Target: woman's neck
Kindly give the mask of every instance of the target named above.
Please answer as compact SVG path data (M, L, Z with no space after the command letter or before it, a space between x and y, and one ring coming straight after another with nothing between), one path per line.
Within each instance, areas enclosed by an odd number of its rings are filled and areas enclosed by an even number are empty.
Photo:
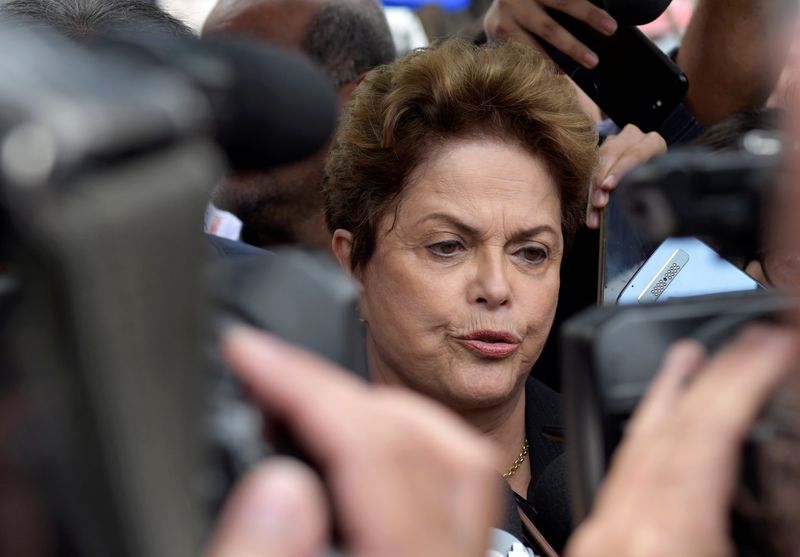
M519 457L526 437L525 426L525 391L523 382L509 400L487 408L473 409L453 408L453 410L476 429L484 434L497 448L502 468L497 470L500 475L505 474ZM391 372L388 366L381 365L371 345L368 354L371 380L376 383L399 385L409 388L397 375ZM519 468L508 480L510 487L518 494L526 498L528 486L531 478L529 459L533 456L529 454Z
M503 468L497 471L501 474L505 474L520 455L526 437L525 426L525 398L523 389L516 395L516 399L500 407L458 412L466 421L483 433L498 449ZM522 497L527 498L527 490L531 479L529 459L530 454L514 474L507 480L512 489Z

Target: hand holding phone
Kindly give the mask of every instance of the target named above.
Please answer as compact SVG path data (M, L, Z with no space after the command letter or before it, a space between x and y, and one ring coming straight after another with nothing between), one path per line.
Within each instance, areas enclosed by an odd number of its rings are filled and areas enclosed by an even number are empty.
M645 132L656 131L681 103L688 89L688 79L678 66L636 27L621 25L611 34L602 33L565 13L554 9L547 9L548 15L562 28L578 39L599 57L599 63L589 66L577 63L556 46L557 40L547 41L547 33L539 36L541 46L558 65L620 128L632 123Z
M490 41L514 39L524 43L538 45L533 35L540 37L568 56L575 62L586 68L594 68L599 62L598 54L555 20L546 8L557 3L545 0L509 0L502 2L495 0L488 10L484 18L484 28ZM617 29L617 22L606 11L587 0L568 0L559 4L559 10L592 28L603 35L612 35Z

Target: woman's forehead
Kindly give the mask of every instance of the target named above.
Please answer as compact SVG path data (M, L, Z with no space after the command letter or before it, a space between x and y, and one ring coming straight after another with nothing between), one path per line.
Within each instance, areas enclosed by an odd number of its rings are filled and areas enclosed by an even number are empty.
M552 213L554 219L560 223L560 205L557 186L544 161L520 147L508 142L481 139L452 142L444 146L417 170L403 192L400 210L418 217L431 212L438 212L445 206L450 212L471 214L476 218L483 216L494 218L505 215L533 213Z

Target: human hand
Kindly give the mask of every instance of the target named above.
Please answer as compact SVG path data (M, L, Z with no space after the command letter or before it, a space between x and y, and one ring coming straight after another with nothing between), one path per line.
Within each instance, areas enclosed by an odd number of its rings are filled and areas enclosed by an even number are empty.
M538 46L535 35L546 41L556 48L568 55L580 64L589 69L594 68L599 62L598 56L554 20L544 9L548 7L556 9L584 22L601 33L612 36L617 28L617 23L608 13L587 0L494 0L484 18L484 29L490 41L496 41L510 39L518 40L524 43Z
M491 444L449 412L412 392L385 387L371 387L329 362L265 334L248 330L237 330L228 336L223 347L228 361L257 401L287 424L314 461L323 469L348 554L355 557L468 555L484 557L489 539L489 530L500 508L500 484L496 471L500 466ZM268 462L237 489L225 510L208 557L294 557L318 555L326 543L328 516L318 479L298 464Z
M318 477L306 466L298 461L281 458L273 458L260 465L241 480L227 502L219 520L205 557L314 557L322 555L325 548L330 519L322 485Z
M733 555L734 551L729 535L730 504L739 479L741 445L762 406L779 382L795 368L800 353L797 333L776 327L757 326L750 329L712 359L707 361L699 344L689 341L680 342L669 351L658 375L627 429L624 440L614 455L608 475L600 489L593 511L568 543L567 557L601 556L638 557L645 555L681 555L685 557L717 557Z
M619 134L607 138L599 150L599 158L600 162L591 185L587 205L586 223L590 229L599 229L601 212L608 203L610 192L614 190L622 178L635 167L655 157L666 153L667 147L665 140L656 132L645 133L632 124L627 124Z

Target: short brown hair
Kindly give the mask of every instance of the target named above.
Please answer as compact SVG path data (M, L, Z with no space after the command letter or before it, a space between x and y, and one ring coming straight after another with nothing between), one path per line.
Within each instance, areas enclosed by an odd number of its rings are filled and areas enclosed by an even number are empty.
M590 119L582 110L570 83L543 54L533 48L513 43L479 47L457 39L450 39L430 48L416 51L370 72L356 90L344 112L327 161L324 185L327 224L330 230L345 229L352 233L351 263L353 270L367 263L375 250L377 228L382 219L396 204L413 171L440 145L450 139L490 137L513 141L544 159L559 188L564 239L569 242L581 222L591 177L597 158L597 135Z

